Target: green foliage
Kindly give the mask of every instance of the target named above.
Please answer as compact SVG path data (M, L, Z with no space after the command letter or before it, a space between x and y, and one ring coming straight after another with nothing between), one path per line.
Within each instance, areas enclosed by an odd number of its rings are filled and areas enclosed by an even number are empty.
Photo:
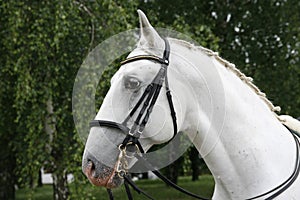
M62 1L58 0L49 2L11 1L1 3L1 27L1 67L1 103L1 125L1 137L6 137L5 141L10 148L6 154L14 155L16 164L15 173L19 187L36 185L39 169L44 166L49 170L53 172L81 173L80 167L83 145L75 135L71 107L71 99L73 86L76 73L82 62L90 49L102 40L114 33L131 28L133 16L136 16L136 2L126 4L126 7L122 6L116 1ZM51 127L51 134L46 133L47 125Z

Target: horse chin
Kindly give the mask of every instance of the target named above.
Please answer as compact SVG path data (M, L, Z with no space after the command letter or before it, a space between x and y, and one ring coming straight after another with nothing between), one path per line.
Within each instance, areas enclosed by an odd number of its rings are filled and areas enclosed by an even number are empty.
M93 162L89 161L85 167L83 169L84 174L86 175L88 179L93 185L102 187L109 188L109 189L118 187L123 183L123 179L118 176L120 175L117 174L115 169L108 167L104 165L99 166L95 166Z

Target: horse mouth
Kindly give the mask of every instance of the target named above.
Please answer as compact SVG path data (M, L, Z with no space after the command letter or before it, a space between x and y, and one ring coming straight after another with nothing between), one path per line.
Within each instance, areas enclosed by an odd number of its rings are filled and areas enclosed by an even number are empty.
M89 181L94 185L103 187L111 189L111 188L115 188L121 185L123 181L123 179L119 177L119 176L116 171L117 170L110 167L104 166L106 165L96 166L92 161L88 161L86 165L83 169L84 174L85 174Z

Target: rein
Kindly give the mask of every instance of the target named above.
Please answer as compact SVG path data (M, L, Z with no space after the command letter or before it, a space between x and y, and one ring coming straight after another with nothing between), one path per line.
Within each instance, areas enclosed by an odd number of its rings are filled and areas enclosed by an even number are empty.
M273 199L278 196L286 190L292 185L299 175L300 169L300 157L299 159L300 153L300 143L299 141L300 137L299 133L296 132L284 125L289 131L293 137L295 141L296 147L296 160L294 170L293 172L287 180L273 189L260 195L247 199L245 200L253 200L267 195L272 194L270 197L266 198L266 200L270 200ZM275 192L274 193L274 194L271 193Z
M121 62L122 65L141 60L149 60L161 64L161 68L160 69L150 84L146 88L144 92L136 104L122 123L104 120L92 120L90 123L90 127L107 127L117 129L126 135L125 139L123 141L119 146L120 153L116 165L117 167L116 172L120 178L124 178L124 185L129 200L133 200L129 185L137 192L144 195L149 199L154 200L151 196L136 186L134 182L132 181L128 172L128 167L127 158L135 158L142 162L145 167L149 169L155 168L141 155L145 152L139 140L140 136L142 135L151 113L160 93L161 89L164 84L173 124L173 129L174 133L172 138L167 143L171 141L177 135L177 129L176 114L173 103L168 81L167 70L169 64L170 46L168 40L164 38L165 48L162 58L152 55L143 55L131 57ZM289 188L299 175L300 169L300 157L299 159L300 144L297 138L300 138L298 134L286 127L292 134L296 144L296 161L294 170L291 176L284 182L275 188L269 191L251 198L245 200L254 200L265 196L270 195L267 200L273 199ZM208 200L208 199L201 197L186 190L178 186L163 175L157 170L152 170L154 174L168 185L185 194L200 200ZM140 111L137 115L132 126L128 128L127 123L134 115L140 107ZM111 189L107 189L110 200L114 199ZM130 155L126 154L129 152L133 154Z

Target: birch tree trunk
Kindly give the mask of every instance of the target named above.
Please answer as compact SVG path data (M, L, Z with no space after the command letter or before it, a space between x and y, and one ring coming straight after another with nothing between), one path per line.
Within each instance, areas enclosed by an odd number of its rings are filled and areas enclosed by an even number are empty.
M52 169L53 187L53 199L58 200L64 200L68 199L69 194L69 190L67 180L67 173L65 169L62 165L63 165L63 152L61 149L60 151L61 145L55 143L59 143L59 139L57 139L56 119L53 107L53 103L52 98L49 98L47 102L47 115L45 123L45 130L49 138L49 144L47 149L48 149L52 158L50 160L50 165L53 170Z
M68 199L69 195L69 190L67 180L67 175L65 170L54 170L56 171L52 173L53 183L53 199L58 200L64 200Z

